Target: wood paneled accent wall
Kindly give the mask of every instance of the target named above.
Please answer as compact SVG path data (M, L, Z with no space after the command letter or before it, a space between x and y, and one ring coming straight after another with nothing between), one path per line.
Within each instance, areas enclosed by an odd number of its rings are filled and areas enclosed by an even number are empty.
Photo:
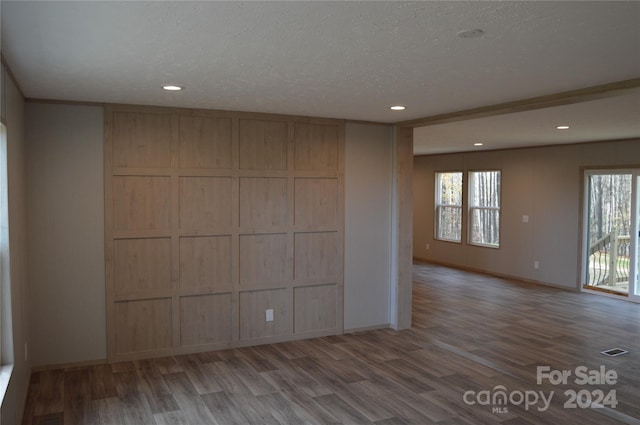
M344 121L229 112L178 109L108 106L105 110L105 209L108 348L110 362L342 333L343 325ZM275 320L266 322L266 309L273 309Z

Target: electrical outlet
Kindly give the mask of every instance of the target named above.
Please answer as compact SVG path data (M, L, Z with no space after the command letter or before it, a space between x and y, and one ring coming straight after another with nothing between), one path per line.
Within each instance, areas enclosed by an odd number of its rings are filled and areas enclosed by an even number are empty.
M428 242L426 245L426 250L430 250L430 245Z
M266 321L267 322L272 322L274 319L274 310L272 309L266 309L265 313Z
M537 261L534 261L534 269L539 269L539 261L535 260Z
M523 215L522 218L522 222L524 223L528 223L529 221L529 216L527 215Z

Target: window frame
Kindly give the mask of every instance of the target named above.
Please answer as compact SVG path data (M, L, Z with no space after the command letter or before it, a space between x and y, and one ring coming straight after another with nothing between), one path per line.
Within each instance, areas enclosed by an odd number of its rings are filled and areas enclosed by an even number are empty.
M464 183L464 171L458 170L453 170L449 171L435 171L435 188L434 211L434 240L442 241L451 243L462 244L464 227ZM446 238L440 236L440 224L441 212L443 208L449 208L458 209L460 218L459 234L460 236L458 240L454 239ZM459 174L461 179L460 186L460 205L442 203L442 189L441 182L443 174Z
M495 249L500 249L501 245L502 221L501 217L502 201L502 170L498 168L491 168L487 169L483 169L467 170L467 184L466 188L467 209L466 207L467 217L467 244L472 246ZM474 196L474 178L471 176L478 173L489 173L492 172L497 172L499 176L498 192L498 206L486 206L474 205L472 200ZM498 243L494 244L474 242L472 232L473 234L474 222L474 211L497 211L498 231Z

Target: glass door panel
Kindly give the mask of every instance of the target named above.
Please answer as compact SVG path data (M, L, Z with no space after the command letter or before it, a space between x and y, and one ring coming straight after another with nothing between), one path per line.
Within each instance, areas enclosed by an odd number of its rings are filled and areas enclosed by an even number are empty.
M632 206L633 210L633 216L635 219L632 224L632 239L635 239L635 244L632 244L630 252L632 257L631 268L631 272L634 277L630 281L630 294L633 299L640 301L640 169L634 175L635 186L633 190Z
M592 172L587 174L588 195L586 259L586 278L584 284L585 288L623 295L628 295L630 286L634 289L637 278L635 271L637 255L632 258L632 254L636 254L637 238L637 232L631 233L636 229L637 213L636 203L634 194L636 185L633 178L633 173L624 172Z

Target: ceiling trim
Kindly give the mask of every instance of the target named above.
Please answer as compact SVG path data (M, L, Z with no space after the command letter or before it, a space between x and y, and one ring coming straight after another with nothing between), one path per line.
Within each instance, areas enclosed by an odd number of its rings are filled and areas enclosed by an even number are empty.
M565 105L574 104L594 100L622 95L631 92L640 88L640 78L626 80L546 95L498 104L469 109L400 122L396 124L405 127L421 127L467 120L527 111Z
M95 106L102 107L106 105L106 103L102 102L81 101L69 100L46 99L36 98L25 98L25 102L30 103L56 104L68 105L81 106Z
M4 68L6 73L9 78L13 83L17 89L20 95L24 98L24 93L21 87L11 69L11 68L7 62L1 52L0 54L0 63Z
M554 148L589 145L596 144L627 142L640 142L640 138L636 137L631 137L629 138L621 138L602 140L588 141L584 141L556 144L558 143L548 143L537 145L533 145L506 147L479 150L468 150L433 153L426 153L414 154L414 158L459 155L495 152L512 151L516 150L537 149ZM640 163L631 163L618 166L611 166L607 165L606 168L632 168L634 169L640 167ZM593 168L599 169L604 168L601 166L594 166Z

